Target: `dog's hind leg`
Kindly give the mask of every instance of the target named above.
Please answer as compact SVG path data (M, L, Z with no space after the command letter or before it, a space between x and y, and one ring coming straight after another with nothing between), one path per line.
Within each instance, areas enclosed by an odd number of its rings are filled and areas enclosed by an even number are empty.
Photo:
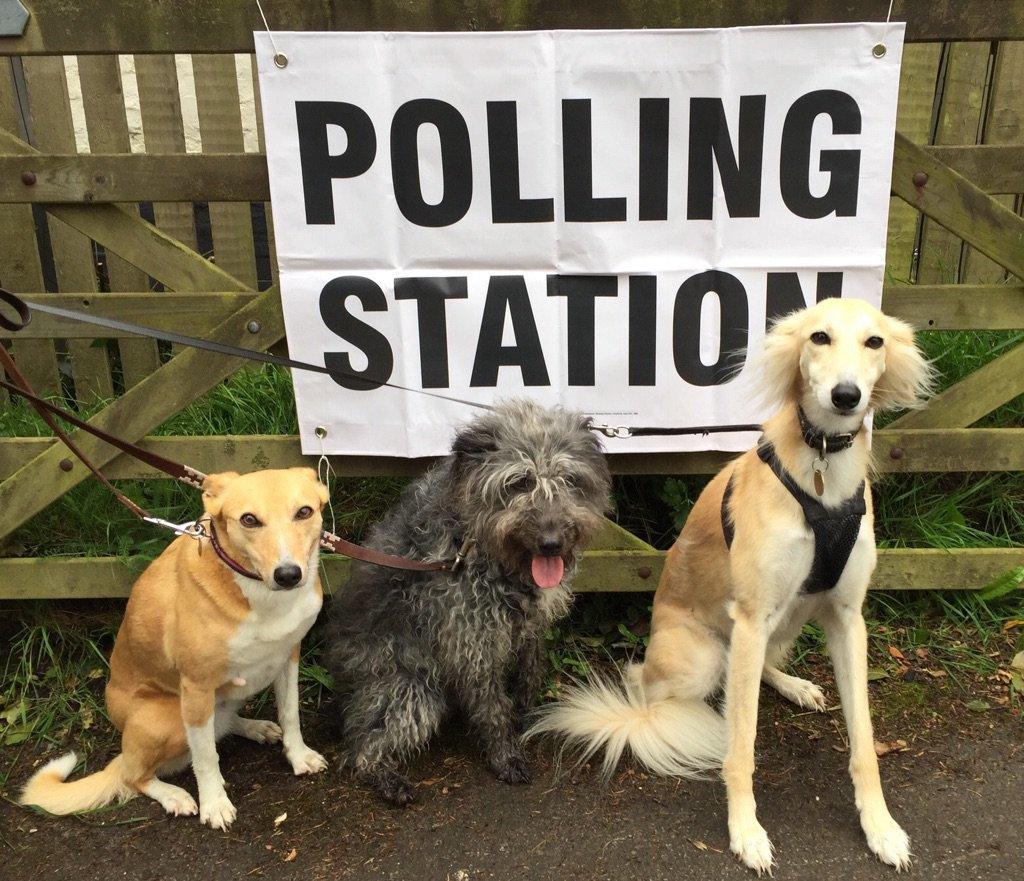
M414 785L396 770L398 763L423 747L438 728L445 709L444 695L438 687L404 671L399 671L392 676L361 683L351 696L345 709L344 738L355 773L360 780L373 788L384 800L397 805L406 805L416 798Z
M171 696L140 701L126 720L122 740L125 778L135 790L157 801L167 813L174 815L195 815L198 810L195 800L185 789L159 780L156 775L160 773L172 773L187 766L189 757L188 745L177 698Z
M802 627L802 621L796 616L790 621L781 626L773 633L768 647L765 665L762 675L762 681L771 687L786 699L800 707L824 712L827 708L824 692L815 683L789 674L783 671L794 642Z

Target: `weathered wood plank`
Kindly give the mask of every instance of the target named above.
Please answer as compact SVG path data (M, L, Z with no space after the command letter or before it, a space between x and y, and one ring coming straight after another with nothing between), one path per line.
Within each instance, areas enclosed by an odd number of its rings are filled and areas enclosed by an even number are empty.
M76 138L71 113L64 59L60 57L36 57L25 59L24 66L32 123L32 143L35 148L49 152L75 152ZM98 290L92 240L53 216L46 215L58 289L88 292ZM76 397L83 403L111 397L113 393L112 378L105 345L101 342L95 344L96 332L68 343Z
M145 144L146 154L185 154L186 149L176 68L173 56L141 55L135 58L136 73ZM187 186L177 186L169 189L166 194L159 192L159 181L165 172L149 176L149 186L140 186L144 199L152 201L156 226L193 250L198 250L194 218L193 197ZM167 195L175 201L161 202L162 195ZM214 196L202 196L199 200Z
M1024 285L993 284L989 285L886 285L883 294L883 309L886 313L907 320L918 329L933 330L1012 329L1024 328Z
M30 301L84 312L161 329L175 330L197 336L202 336L238 309L252 301L258 294L252 293L120 293L98 294L87 292L78 294L42 295L26 295ZM49 338L90 339L96 335L96 329L85 323L35 312L29 325L16 335L17 339L44 339ZM118 331L102 331L110 339L138 339L137 336Z
M969 426L986 415L1024 392L1024 342L999 356L954 385L932 398L925 409L908 413L891 422L891 427L903 429L960 428Z
M0 599L13 600L42 599L90 599L127 597L134 581L145 567L145 561L135 558L96 558L88 559L26 558L22 559L0 559ZM872 590L976 590L984 587L1001 574L1024 563L1024 550L1011 548L945 550L929 549L881 549ZM650 592L656 588L664 562L664 552L653 550L593 550L586 553L573 588L578 592ZM335 555L323 555L322 562L327 591L339 589L346 581L350 565L348 558Z
M468 0L458 3L410 3L406 0L327 0L315 3L297 3L292 0L263 0L269 24L278 31L330 30L514 30L562 28L703 27L880 20L887 11L875 0L782 0L742 4L729 0L706 0L700 4L681 0L659 3L643 3L630 0L597 0L583 5L576 0L547 0L543 3L499 2L492 0ZM80 0L74 3L36 3L23 37L0 39L0 54L95 53L205 53L252 52L252 32L264 28L254 2L211 3L207 0L183 0L140 3L136 0ZM907 39L913 41L1024 39L1024 5L1018 0L971 0L968 16L961 0L895 0L892 20L907 21Z
M91 153L128 153L131 148L119 59L113 55L100 56L82 56L78 64ZM159 366L159 353L155 340L133 339L118 344L122 378L126 387L131 387ZM126 261L112 250L106 250L104 268L110 291L145 291L150 283L148 275ZM143 200L129 197L120 207L130 214L138 214L138 202Z
M242 153L244 148L235 58L229 55L199 55L192 58L200 134L204 153ZM223 203L210 200L209 207L214 253L213 258L219 266L252 288L256 287L255 255L250 205Z
M908 45L904 51L901 68L897 111L896 130L917 144L925 144L930 140L932 124L932 110L938 70L943 49L942 43ZM900 199L893 197L890 201L887 237L886 262L886 277L903 281L911 280L916 256L917 235L921 217L919 213Z
M246 290L244 284L139 217L131 215L114 205L49 205L48 209L51 214L111 249L136 266L173 289L192 290L212 289L225 290ZM0 130L0 151L8 153L33 154L37 152L29 145L6 130Z
M892 185L893 192L1024 280L1024 220L923 149L896 133ZM924 186L914 186L914 175L922 172L928 176Z
M256 153L230 153L162 154L155 152L142 154L97 153L82 155L0 156L0 201L14 203L93 203L182 199L195 201L244 202L264 201L270 198L265 155ZM1024 193L1024 144L996 146L925 147L929 154L946 163L987 193ZM28 170L36 175L36 183L28 187L21 181L21 174Z
M991 145L1018 145L1024 142L1024 42L1005 42L997 45L993 72L991 93L988 105L988 115L984 131L984 142ZM969 247L965 254L962 280L973 283L999 281L1005 277L1003 268ZM1014 210L1015 199L1002 197L1001 201L1009 210ZM1011 160L1015 168L1024 170L1024 160ZM1016 201L1017 214L1024 210L1024 203ZM988 146L987 150L1000 150L1006 147ZM962 171L969 179L971 174Z
M126 440L135 442L239 368L237 359L190 349L180 353L92 418L93 423ZM42 453L0 484L0 536L6 535L85 478L83 469L61 470L60 462L65 456L63 449L51 448ZM212 331L207 338L231 344L265 348L283 337L284 331L278 290L270 289L245 306ZM78 430L74 435L81 449L99 468L114 458L116 451ZM261 329L254 335L246 326L252 320L259 321Z
M41 262L38 250L33 212L30 206L0 204L0 284L15 290L43 290L44 284ZM59 392L60 384L54 344L50 341L26 341L13 344L12 352L29 381L38 389L47 394ZM19 130L20 116L14 76L14 59L4 59L0 66L0 128ZM0 406L5 405L8 399L5 391L0 390Z
M879 473L931 473L1024 470L1024 429L886 429L874 433L874 456ZM301 454L299 439L293 436L148 436L141 443L146 449L209 473L224 470L248 471L263 468L283 468L310 464L311 459ZM713 474L734 454L706 452L702 453L610 454L609 465L613 474ZM418 476L435 460L378 457L332 456L330 461L338 477ZM55 444L51 437L33 438L0 438L0 480L6 478ZM164 475L122 454L111 461L103 471L113 479L162 479Z
M990 52L989 44L956 42L947 46L943 80L939 83L940 105L934 135L934 143L940 145L975 145L981 132L983 108ZM956 283L959 279L963 243L958 237L926 217L922 219L920 253L916 280L921 283Z
M1015 194L1024 192L1024 144L1020 143L1024 136L1018 131L1013 143L998 144L994 142L994 135L989 134L989 141L983 145L955 146L936 146L926 147L927 151L937 159L953 167L956 171L989 194ZM1019 104L1024 100L1018 90L1014 97ZM1024 44L1012 44L1014 48L1019 48L1024 56ZM1005 129L1011 129L1012 125L1006 124ZM1018 81L1024 81L1023 74ZM1024 82L1020 88L1024 90Z

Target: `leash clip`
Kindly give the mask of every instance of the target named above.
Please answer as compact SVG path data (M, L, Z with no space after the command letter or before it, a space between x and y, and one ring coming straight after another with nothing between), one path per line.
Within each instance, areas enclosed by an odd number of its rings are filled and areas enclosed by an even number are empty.
M197 521L191 521L179 524L174 523L161 518L148 516L141 518L146 522L165 528L179 535L184 535L199 541L208 536L203 524Z
M449 569L452 574L457 573L464 563L467 556L475 543L472 539L467 538L463 543L456 555Z

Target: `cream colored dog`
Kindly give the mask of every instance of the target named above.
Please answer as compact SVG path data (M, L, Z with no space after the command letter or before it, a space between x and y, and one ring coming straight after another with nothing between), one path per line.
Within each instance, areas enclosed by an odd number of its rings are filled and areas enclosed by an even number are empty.
M868 706L866 629L861 609L876 560L870 491L866 483L870 456L862 424L867 411L919 405L930 383L931 371L915 346L911 328L861 301L829 299L777 322L767 338L762 363L762 386L781 408L765 424L761 444L727 465L703 491L668 556L654 601L651 637L644 664L626 671L621 688L598 680L570 689L561 701L545 709L530 733L558 732L583 749L585 759L605 748L605 771L611 772L626 746L655 773L695 776L721 766L727 788L730 844L743 863L763 874L773 866L773 848L756 815L752 781L759 686L761 680L800 706L823 710L826 702L819 686L786 673L780 668L805 621L817 619L826 633L849 733L850 766L861 823L871 850L883 861L902 870L911 862L908 836L890 815L882 792ZM829 544L812 530L804 505L827 516L852 510L838 566L817 559L816 543ZM724 720L705 703L725 679ZM790 476L796 492L788 488L780 474Z
M318 550L327 491L311 468L294 468L245 474L227 473L208 476L203 486L204 506L227 557L261 577L253 579L234 573L208 543L181 535L147 569L134 585L112 654L106 700L110 718L122 733L122 752L102 770L74 782L64 782L77 763L74 752L51 762L30 778L21 801L56 814L66 814L145 794L159 802L169 814L196 814L198 805L187 791L158 779L192 765L198 784L200 820L223 830L237 814L224 789L215 742L229 732L260 742L283 741L285 753L296 775L320 772L327 762L304 743L299 724L298 669L299 645L321 609L322 594L318 573ZM237 715L245 701L273 682L280 725Z

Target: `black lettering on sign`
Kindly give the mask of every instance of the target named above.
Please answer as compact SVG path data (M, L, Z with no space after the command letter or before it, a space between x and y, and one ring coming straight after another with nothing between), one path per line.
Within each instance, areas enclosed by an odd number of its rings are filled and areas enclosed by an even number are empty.
M412 223L426 227L442 227L452 225L466 215L472 200L472 175L470 137L465 120L456 108L446 102L434 99L417 99L402 104L396 111L392 121L390 140L393 183L396 201L403 215ZM418 131L423 124L436 127L440 141L443 193L440 202L434 204L426 203L422 193L418 141Z
M370 169L376 153L376 137L371 119L359 106L343 102L315 101L297 101L295 105L301 173L307 225L334 224L335 218L331 180L358 176ZM328 126L337 126L344 130L347 140L345 151L334 155L330 154L328 144Z
M547 278L547 296L563 296L567 298L567 338L568 386L593 386L595 382L595 297L617 297L617 277L612 275L552 275Z
M780 176L781 195L788 208L796 215L811 219L821 218L834 213L839 217L856 215L859 181L860 151L849 149L821 150L818 169L830 175L828 190L821 196L814 196L810 191L810 164L811 142L814 123L818 115L827 114L832 122L832 133L838 135L861 134L861 115L858 104L849 94L834 90L820 90L805 94L795 101L786 116L781 143Z
M520 276L498 276L490 278L470 383L471 387L496 387L499 369L503 366L516 366L521 369L523 386L545 386L550 384L543 353L524 278ZM507 346L502 344L506 313L511 317L516 345Z
M324 352L325 367L332 372L330 377L343 388L364 391L377 389L390 379L394 364L393 352L387 338L375 328L357 318L348 311L347 302L349 297L357 298L365 312L384 312L389 308L384 292L373 280L359 276L345 276L332 279L323 287L319 300L319 307L322 320L331 331L363 352L367 359L367 366L360 371L354 369L348 352Z
M669 139L669 98L641 98L639 113L639 220L667 220Z
M657 326L657 277L652 275L642 276L631 276L629 278L629 332L628 336L629 378L629 386L654 386L656 382Z
M797 272L768 272L767 277L766 300L766 331L774 321L794 311L808 307ZM816 303L828 298L837 298L842 296L843 272L818 272L816 282Z
M738 134L738 149L734 152L722 99L716 98L690 98L690 111L687 214L688 219L712 219L714 195L714 165L717 165L728 212L731 217L759 217L760 210L766 95L745 95L740 98Z
M738 372L744 362L749 333L749 309L746 291L739 279L729 273L717 270L709 270L691 277L681 284L676 295L673 317L673 353L676 371L683 380L695 386L721 385L731 380ZM717 293L720 305L720 342L718 359L714 364L706 365L701 361L700 354L702 308L705 297L712 292Z
M450 299L467 299L467 279L463 277L412 277L395 279L395 300L415 299L417 306L418 330L422 388L448 388L449 384L446 301Z
M622 197L593 197L593 171L591 109L591 99L563 99L562 104L562 137L565 220L572 222L591 222L624 221L626 217L626 199Z
M527 223L552 222L554 218L554 198L521 198L520 185L519 145L516 101L488 101L487 105L488 137L492 218L493 223Z

